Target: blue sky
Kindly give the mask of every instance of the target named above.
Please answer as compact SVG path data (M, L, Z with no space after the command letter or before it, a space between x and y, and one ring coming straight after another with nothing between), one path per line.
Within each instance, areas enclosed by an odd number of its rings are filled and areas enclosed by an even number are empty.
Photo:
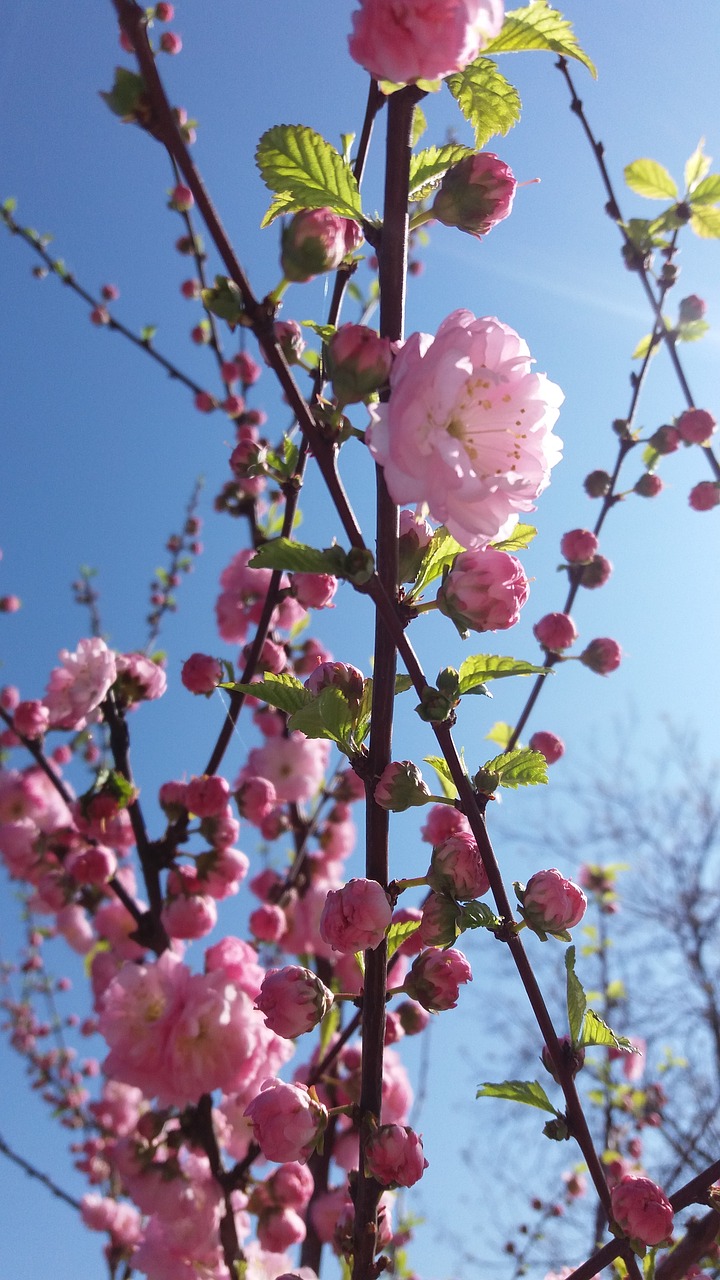
M53 279L33 280L31 252L2 231L0 257L5 303L0 316L0 400L4 422L0 592L23 597L21 613L0 619L0 682L17 684L26 698L40 695L60 647L74 648L86 625L68 590L80 563L97 566L104 627L120 649L143 644L148 583L198 474L204 474L205 553L180 593L180 610L163 631L172 689L162 704L138 712L133 751L139 780L149 798L163 779L199 770L217 731L219 706L191 701L178 686L179 663L194 649L217 651L212 612L219 572L240 545L237 525L212 513L212 497L226 478L230 430L221 415L199 416L187 392L115 335L89 325L86 307ZM651 325L639 283L621 264L617 231L605 216L598 176L551 55L505 55L501 69L521 90L524 117L512 134L491 144L523 182L512 217L483 242L434 226L423 275L409 284L408 328L431 330L456 306L499 317L526 338L538 367L566 390L559 428L566 455L537 511L538 538L524 560L534 586L522 622L495 650L535 658L532 622L561 603L558 542L565 529L593 523L597 511L580 489L586 471L612 463L615 445L609 423L627 410L632 348ZM98 96L122 61L111 6L76 0L71 9L27 0L5 14L0 76L3 128L0 197L17 196L19 221L54 234L54 249L93 293L110 280L122 290L115 314L132 328L157 323L156 347L202 383L214 388L212 357L187 341L198 312L178 294L191 265L172 248L181 225L166 209L170 172L158 145L112 117ZM717 512L699 516L688 508L687 491L711 472L694 449L668 459L665 492L654 502L631 498L612 513L600 547L616 568L605 589L584 593L574 613L583 638L614 635L626 651L622 668L606 681L571 663L554 677L531 727L557 731L569 747L552 780L565 784L609 742L619 721L635 724L634 751L653 748L661 715L691 728L707 753L713 752L718 685ZM183 34L184 53L161 64L173 99L200 120L195 156L258 294L278 281L277 232L258 230L268 197L251 160L258 137L276 122L309 124L332 141L360 126L367 78L345 55L351 0L249 6L240 0L180 0L173 28ZM613 0L594 7L573 0L564 10L600 71L597 83L578 65L572 72L628 216L648 216L654 206L622 190L622 166L644 154L660 160L677 176L701 136L720 161L717 73L720 38L716 0L695 0L689 5ZM69 1213L3 1165L7 1227L0 1236L0 1272L30 1280L51 1255L56 1280L97 1271L98 1244L70 1227ZM17 1064L2 1050L6 1079L0 1132L78 1194L82 1183L69 1171L62 1136L49 1138L41 1109L24 1099ZM676 299L693 292L706 298L711 326L720 312L719 246L685 236ZM518 681L480 709L462 710L458 737L479 764L491 719L514 719L528 690ZM355 603L328 616L324 635L337 657L369 669L370 620ZM697 403L719 415L717 330L682 353ZM639 410L649 433L685 407L667 361L659 355ZM412 636L430 673L470 652L438 618L420 620ZM423 1120L431 1163L445 1182L425 1180L419 1199L427 1212L458 1174L431 1150L446 1118L428 1102ZM426 101L427 144L442 142L449 125L470 142L447 91ZM337 531L318 483L308 483L303 537L323 539ZM321 282L287 294L284 316L322 318L326 287ZM371 469L355 445L344 469L353 500L366 519ZM416 1268L428 1277L448 1275L446 1254L428 1229ZM271 424L281 431L288 415L264 376L254 402L269 407ZM380 204L382 124L369 171L366 208ZM397 753L419 757L415 720L401 715ZM5 890L3 936L12 950L15 909ZM458 1056L472 1045L473 1028L458 1016ZM512 848L505 851L514 878L532 870ZM12 1236L23 1211L44 1227ZM248 740L241 728L229 772L238 768ZM412 865L412 840L401 841L400 860ZM628 489L640 470L628 464Z

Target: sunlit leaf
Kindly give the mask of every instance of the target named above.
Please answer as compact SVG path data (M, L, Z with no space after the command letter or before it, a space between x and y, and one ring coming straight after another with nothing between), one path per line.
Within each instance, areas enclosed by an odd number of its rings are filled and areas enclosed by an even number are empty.
M543 0L536 0L528 6L507 12L502 29L486 46L486 53L534 51L547 51L580 61L597 78L596 68L577 40L570 22Z

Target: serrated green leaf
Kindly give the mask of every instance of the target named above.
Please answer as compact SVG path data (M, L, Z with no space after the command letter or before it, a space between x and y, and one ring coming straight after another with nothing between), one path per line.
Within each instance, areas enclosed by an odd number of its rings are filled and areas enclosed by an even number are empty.
M695 341L701 339L709 329L709 323L703 319L698 319L678 325L677 330L677 336L678 340L686 342Z
M638 194L646 198L655 199L676 199L678 195L677 185L668 170L661 164L649 158L641 158L626 166L624 170L625 181L630 188Z
M470 692L474 686L487 681L512 676L544 675L548 673L548 668L537 666L523 660L500 656L479 654L470 656L463 661L459 669L460 683L459 691L461 695Z
M485 736L487 740L494 742L504 748L506 748L512 737L514 731L513 726L505 722L498 721L492 726L490 730Z
M221 683L218 687L251 695L287 713L292 714L313 701L313 694L295 677L285 674L275 675L268 672L262 681L252 682Z
M449 76L446 83L464 116L474 129L476 149L482 149L495 134L506 135L521 117L521 101L517 90L503 76L492 59L483 56L470 63L463 71Z
M472 149L458 143L451 143L441 147L432 146L411 157L410 168L410 184L409 197L411 201L417 201L425 198L439 183L449 168L461 160L474 154Z
M440 783L444 796L454 800L458 794L457 789L454 783L447 763L444 757L430 756L424 758L424 762L430 765L434 770Z
M388 960L392 957L401 945L411 936L415 933L420 926L420 920L412 920L408 921L397 921L391 924L387 934L387 950Z
M575 972L575 946L569 946L565 954L565 962L567 977L567 1002L568 1022L571 1040L574 1046L579 1043L584 1019L587 1007L587 1000L585 992Z
M494 930L500 926L502 922L485 903L477 901L471 901L463 904L460 923L463 930L479 928Z
M560 12L549 7L545 0L538 0L528 6L506 13L502 30L486 46L486 53L534 51L548 51L580 61L597 78L596 68L588 56L580 46L571 24Z
M498 775L500 786L514 789L519 786L543 784L547 783L547 760L541 753L528 748L517 748L496 757L482 766L483 771Z
M411 148L415 147L427 128L427 121L425 115L420 106L416 104L413 109L413 113L411 133Z
M700 206L693 208L693 213L690 220L690 225L695 233L702 238L720 238L720 208L713 206Z
M645 467L648 471L653 471L659 459L663 455L651 445L647 445L642 454L642 460Z
M328 739L335 742L344 749L350 748L353 726L353 719L348 701L337 687L327 686L314 698L307 702L291 715L287 726L292 730L300 730L309 738Z
M712 174L700 181L690 195L688 201L694 209L697 205L715 204L720 201L720 174Z
M626 1037L618 1035L590 1008L585 1015L580 1042L584 1046L595 1045L607 1045L628 1052L637 1052L637 1047Z
M355 716L353 733L356 742L359 747L367 736L371 725L372 700L373 682L372 678L366 678L363 684L363 690L358 710Z
M336 149L314 130L302 125L277 125L265 132L259 141L255 158L263 180L276 198L263 222L264 226L280 213L305 209L330 208L341 216L359 220L363 215L358 185L350 167Z
M417 576L409 594L413 597L418 597L429 583L441 574L444 568L452 563L456 555L462 551L463 547L448 532L445 526L440 526L435 532L425 551Z
M557 1110L551 1104L542 1086L536 1081L510 1081L496 1083L486 1082L477 1089L476 1097L496 1097L519 1102L542 1110L554 1115L558 1114Z
M395 695L397 695L408 690L413 687L412 679L407 674L398 674L395 678Z
M524 549L533 541L537 534L537 530L533 525L519 523L509 537L500 541L494 542L490 545L496 550L506 552L513 552Z
M320 550L284 537L280 537L266 542L258 548L249 564L250 568L266 568L296 572L339 574L345 561L345 552L338 546Z
M687 192L692 195L694 189L708 172L711 162L711 158L705 155L703 149L705 139L701 139L696 149L685 164L684 176Z

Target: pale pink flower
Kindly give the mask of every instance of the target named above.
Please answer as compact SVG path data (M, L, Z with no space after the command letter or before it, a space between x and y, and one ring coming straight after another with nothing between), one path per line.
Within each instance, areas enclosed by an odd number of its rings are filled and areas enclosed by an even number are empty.
M350 56L377 79L399 84L422 80L435 81L463 68L476 57L489 39L498 34L503 22L503 0L435 0L431 5L419 0L360 0L360 9L352 15L353 32L349 39Z
M522 913L531 928L540 933L562 933L578 924L587 909L587 899L582 889L572 881L563 876L555 867L534 873L522 893Z
M431 861L427 876L427 882L437 893L448 894L461 901L478 898L489 890L489 882L478 846L473 835L465 832L460 832L449 837L433 849Z
M311 799L321 787L330 753L330 743L326 740L306 738L302 733L296 731L285 739L272 739L262 747L254 749L249 753L246 766L241 777L261 777L273 783L278 802L300 802Z
M409 338L396 357L390 379L391 395L387 405L370 406L371 422L367 435L371 452L383 469L390 494L396 503L426 504L432 518L443 522L462 545L476 550L510 534L520 514L534 509L534 501L549 483L551 467L560 460L561 442L551 433L564 397L559 388L544 375L532 373L528 346L513 329L490 317L478 318L462 309L449 315L434 336L416 333Z
M115 874L117 867L117 858L113 850L104 845L89 845L70 852L64 862L64 869L79 885L102 885L107 883Z
M392 910L387 894L380 884L372 880L361 878L353 878L341 889L329 891L320 921L320 935L335 951L346 952L362 951L376 948L384 937L392 920Z
M257 952L250 944L239 938L232 936L227 936L206 950L205 957L205 968L208 973L222 970L228 979L237 985L254 1001L261 987L265 971L258 962Z
M230 787L226 780L218 775L203 775L198 777L193 777L187 785L185 792L185 804L190 812L202 818L216 816L224 811L230 795Z
M462 633L472 630L480 632L509 629L519 621L521 608L527 602L530 586L521 562L513 555L490 548L468 551L457 555L449 572L438 592L437 601L440 610L453 621Z
M305 1162L313 1152L327 1124L328 1116L327 1111L308 1090L304 1085L291 1085L277 1079L269 1079L264 1082L261 1090L246 1108L245 1113L251 1120L255 1139L266 1158L281 1163L292 1161Z
M265 903L250 913L248 924L253 936L262 942L271 943L279 942L287 932L287 920L284 910L277 904Z
M451 806L438 804L430 809L427 820L421 830L421 835L423 839L434 846L440 844L450 836L459 832L470 832L470 827L466 816L459 810Z
M671 1236L673 1228L673 1209L662 1189L648 1178L637 1174L626 1174L611 1191L612 1216L625 1234L631 1239L652 1247L660 1244Z
M116 653L116 661L118 680L118 692L128 702L158 699L166 692L167 680L164 668L141 652L124 654Z
M512 170L494 153L483 152L463 158L447 170L432 206L433 215L446 226L455 227L478 237L484 236L501 221L508 217L512 209L517 183Z
M437 1012L456 1007L459 995L459 987L472 980L471 968L464 954L455 948L439 949L431 948L422 952L415 960L405 984L406 993L430 1012Z
M307 1230L304 1220L292 1207L272 1208L260 1214L257 1227L258 1240L262 1247L273 1253L280 1253L305 1239Z
M393 1124L381 1126L371 1134L365 1149L365 1164L367 1172L384 1187L412 1186L420 1179L429 1162L424 1157L421 1137L410 1128Z
M81 639L74 653L67 650L60 650L61 666L52 670L47 688L45 701L50 713L50 726L57 728L80 729L85 727L88 718L100 705L117 677L116 656L100 638Z
M298 966L287 966L283 968L268 970L254 1006L263 1014L268 1027L283 1038L293 1039L315 1027L323 1019L333 1003L333 994L312 970Z
M13 725L15 732L31 740L42 736L46 731L49 725L50 715L48 708L40 700L26 700L18 703L13 716Z
M338 579L329 574L295 573L292 578L292 587L297 599L304 609L311 609L335 608L332 601L338 586Z
M164 904L161 914L162 922L171 938L188 940L201 938L211 932L217 922L217 908L214 898L204 894L196 893L169 898Z
M272 1194L275 1201L282 1206L298 1209L302 1209L311 1199L314 1189L314 1177L306 1165L295 1162L282 1164L273 1175L271 1180Z

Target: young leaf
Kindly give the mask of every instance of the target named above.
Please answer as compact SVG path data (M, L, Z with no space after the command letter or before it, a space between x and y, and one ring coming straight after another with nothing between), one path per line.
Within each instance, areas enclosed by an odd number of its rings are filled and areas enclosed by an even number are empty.
M313 694L298 680L292 676L283 674L277 675L268 672L262 681L251 683L222 683L218 687L251 695L287 713L292 714L313 701Z
M589 1009L586 1013L579 1043L586 1046L593 1045L605 1045L629 1052L637 1052L637 1049L627 1037L617 1035L594 1011Z
M499 34L486 45L486 53L494 53L517 51L550 51L562 56L579 60L597 79L597 72L595 66L580 46L569 21L558 11L550 8L546 0L536 0L529 5L506 13L503 26Z
M499 71L494 61L486 57L480 57L459 72L448 77L447 83L463 114L475 131L475 146L479 151L496 134L506 135L520 118L521 104L518 92Z
M701 139L696 149L685 164L684 175L685 182L688 193L693 194L695 188L707 174L711 163L711 158L705 155L703 149L705 139Z
M661 340L660 335L653 332L644 336L637 345L632 354L631 359L643 359L652 351L654 352L658 347ZM670 329L670 324L666 320L666 327Z
M678 190L674 180L666 168L659 163L649 158L641 158L626 166L624 170L624 175L627 185L639 195L652 199L676 199L678 195Z
M543 784L547 784L547 762L542 753L526 748L518 748L496 757L482 766L483 771L498 775L500 786L514 789L519 786Z
M332 1040L339 1026L340 1020L340 1006L338 1002L334 1002L323 1019L320 1026L320 1039L318 1052L320 1060L322 1059Z
M398 921L392 924L389 929L387 935L387 954L389 960L403 943L420 927L420 920L410 920L408 921Z
M416 104L413 110L413 114L411 134L411 146L414 148L427 128L427 121L425 115L420 106Z
M709 328L708 322L703 319L696 319L679 325L677 329L677 336L678 340L686 342L695 341L703 337Z
M452 779L446 760L442 757L429 756L431 757L424 757L424 761L434 769L440 783L444 796L454 800L458 794L457 789Z
M468 657L462 663L459 670L460 682L460 695L470 692L474 686L487 681L512 676L543 675L548 673L548 669L528 662L507 657L480 654Z
M309 738L329 739L336 742L345 751L352 738L353 721L348 701L337 687L327 686L318 695L307 702L291 715L287 726L292 730L299 729Z
M569 946L565 954L565 963L567 974L567 1002L568 1022L570 1034L573 1045L577 1045L580 1041L582 1028L587 1006L586 994L575 972L575 946Z
M688 201L693 207L700 205L715 204L720 201L720 174L711 174L698 183L690 195Z
M412 688L412 679L407 674L398 674L395 678L395 696Z
M530 544L537 535L537 531L535 527L531 525L519 523L515 528L508 538L495 542L491 544L494 549L505 552L513 552L524 549Z
M153 325L143 326L140 332L140 338L143 343L150 343L154 337L157 331L157 326Z
M506 748L512 737L513 733L513 728L509 723L499 721L494 723L489 732L485 735L486 739L496 743L504 749Z
M441 147L432 146L411 157L410 168L410 201L417 201L425 198L437 186L448 169L454 164L466 157L474 154L472 149L457 143L451 143Z
M442 573L443 568L450 565L457 554L463 550L462 546L449 534L445 526L440 526L435 532L425 551L418 574L410 593L412 597L418 597L427 585Z
M363 691L358 710L355 716L354 727L354 737L358 745L361 745L370 730L371 720L373 681L371 677L364 681Z
M693 213L690 220L690 224L695 233L702 238L720 238L720 208L712 206L693 207Z
M260 546L249 563L249 567L327 574L340 574L345 561L345 554L341 548L336 546L322 550L305 545L284 537L280 537L267 542Z
M264 221L264 226L281 212L328 207L341 216L354 219L363 217L359 190L352 171L339 153L320 134L306 126L278 125L266 131L261 138L256 151L256 162L264 182L273 193L282 198L283 208L272 207Z
M536 1081L506 1081L498 1083L486 1082L479 1087L475 1097L496 1097L516 1101L542 1110L558 1116L557 1110L553 1107L541 1085Z
M462 905L461 924L462 930L480 928L486 928L494 931L500 926L501 921L486 904L479 901L470 901Z

